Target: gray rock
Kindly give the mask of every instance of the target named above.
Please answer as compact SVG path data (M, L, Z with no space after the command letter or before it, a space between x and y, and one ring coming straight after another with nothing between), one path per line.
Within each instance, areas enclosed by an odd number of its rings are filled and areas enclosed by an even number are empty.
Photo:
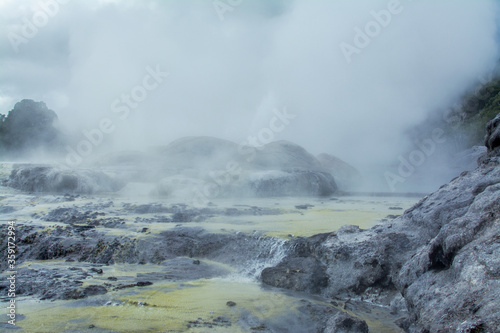
M102 213L89 211L83 212L80 211L75 208L56 208L41 218L46 221L64 222L66 223L77 222L81 222L96 218L99 216L103 216L106 214Z
M297 238L291 241L289 245L290 250L283 261L274 267L267 267L262 271L261 278L264 283L277 287L300 291L306 291L312 293L318 293L327 287L329 278L326 272L326 267L319 258L322 252L320 248L322 243L330 234L320 234L307 238Z
M262 271L261 278L264 283L277 287L300 291L306 291L312 293L317 293L328 284L328 277L325 273L325 268L312 258L303 258L290 258L283 261L275 267L266 268Z
M202 257L211 254L216 251L221 249L233 240L236 236L223 234L210 234L201 228L190 228L182 227L180 228L176 228L171 231L163 232L164 242L169 245L167 250L171 253L177 256Z
M4 185L28 192L49 193L78 193L87 194L101 192L114 192L122 188L125 185L117 178L103 172L88 170L75 170L60 168L52 166L20 164L14 166L12 171L8 179L4 181Z
M343 312L339 312L328 320L324 333L368 333L369 331L368 326L366 322L358 318L349 315Z
M396 278L396 282L405 299L415 327L422 327L430 331L436 331L453 329L459 331L459 323L468 322L470 327L461 331L471 331L475 329L482 329L486 331L500 331L500 314L497 310L500 297L500 245L498 238L500 231L499 223L500 209L500 183L488 186L476 196L466 213L444 225L430 241L414 253L412 258L406 262ZM497 181L500 182L500 174L497 167Z
M74 267L57 269L43 268L32 269L27 267L22 267L17 270L16 283L16 295L22 296L37 295L41 300L54 299L79 299L101 294L105 294L107 290L104 286L96 285L92 285L82 288L83 280L91 275L83 269ZM6 296L7 292L7 280L0 282L0 295Z

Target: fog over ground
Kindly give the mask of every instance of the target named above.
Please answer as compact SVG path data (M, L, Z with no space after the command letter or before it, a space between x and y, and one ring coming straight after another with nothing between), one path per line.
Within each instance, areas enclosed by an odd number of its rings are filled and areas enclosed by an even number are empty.
M240 143L256 136L258 145L271 138L295 142L315 154L325 152L339 157L363 171L383 169L414 144L403 135L408 129L425 120L430 113L446 109L490 72L500 57L498 36L499 2L494 0L446 1L372 0L368 1L246 0L134 1L130 0L61 1L49 0L0 0L0 26L3 33L0 42L0 113L6 113L22 98L45 101L59 116L61 126L84 139L82 132L98 128L102 118L111 119L114 131L105 135L105 144L95 149L136 149L147 146L165 144L182 136L205 135L227 139ZM277 111L293 115L279 128L271 123ZM26 39L26 22L38 23L39 27ZM39 17L43 7L49 15L46 23ZM140 97L127 102L125 94Z

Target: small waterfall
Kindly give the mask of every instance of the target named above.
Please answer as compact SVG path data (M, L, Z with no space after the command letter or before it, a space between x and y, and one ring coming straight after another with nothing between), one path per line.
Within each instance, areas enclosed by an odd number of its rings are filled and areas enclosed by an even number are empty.
M280 263L285 258L289 251L290 247L289 241L280 238L274 237L259 236L253 243L251 247L246 249L247 251L243 254L247 257L242 260L238 268L237 266L238 272L235 274L241 278L250 278L254 280L260 279L261 272L266 268L274 266Z

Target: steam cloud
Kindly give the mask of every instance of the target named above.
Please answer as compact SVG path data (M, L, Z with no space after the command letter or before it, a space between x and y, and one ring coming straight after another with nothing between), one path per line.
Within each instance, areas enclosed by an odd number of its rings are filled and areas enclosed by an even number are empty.
M498 19L499 5L495 0L458 1L320 1L268 1L262 0L222 1L136 1L132 0L58 1L58 9L38 31L15 51L12 44L12 33L22 34L23 26L51 0L5 0L0 3L1 51L0 108L4 114L23 98L41 100L58 113L61 123L77 134L98 127L101 119L110 117L117 129L105 137L106 144L98 148L131 149L167 143L182 136L205 135L223 138L240 143L269 125L274 110L284 108L297 117L274 137L294 141L314 153L327 152L346 160L363 171L381 169L412 143L405 140L403 133L429 115L450 105L494 66L499 57ZM157 66L169 74L123 121L112 110L112 103L141 83L148 70ZM354 45L356 34L376 19L374 15L391 5L398 5L401 11L391 16L390 22L369 37L370 41L347 61L341 47L342 43Z

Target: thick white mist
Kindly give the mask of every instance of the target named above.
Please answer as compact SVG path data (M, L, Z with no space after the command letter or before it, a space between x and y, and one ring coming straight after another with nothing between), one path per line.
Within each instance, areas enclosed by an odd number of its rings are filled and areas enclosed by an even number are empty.
M380 174L398 155L413 144L404 139L403 132L427 118L427 114L441 110L453 103L481 77L486 75L498 59L497 21L498 3L492 0L466 1L397 1L399 10L370 42L347 61L340 47L342 43L353 44L357 27L362 29L375 19L372 13L387 9L395 1L244 1L220 15L210 1L95 1L62 3L56 14L15 53L6 33L0 43L2 70L0 81L0 109L5 114L19 99L28 98L44 101L76 135L97 128L103 118L111 119L116 128L95 151L111 146L115 149L137 149L145 146L164 144L182 136L209 135L241 142L268 126L275 109L284 109L296 116L275 138L296 142L314 153L327 152L348 161L366 173ZM112 103L141 83L149 70L158 66L169 75L122 120L113 110ZM20 33L25 17L29 19L40 10L39 1L1 1L0 7L2 31Z

